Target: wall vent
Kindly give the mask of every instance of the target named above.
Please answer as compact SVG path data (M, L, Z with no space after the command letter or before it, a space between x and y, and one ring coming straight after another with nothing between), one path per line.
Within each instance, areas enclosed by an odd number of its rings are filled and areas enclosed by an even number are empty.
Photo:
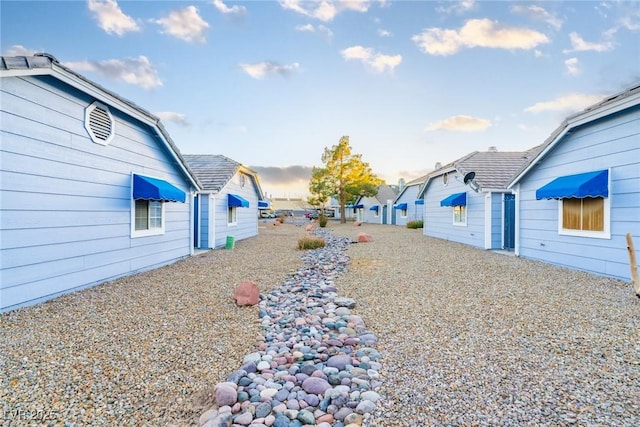
M108 145L113 137L114 135L114 123L113 118L107 106L98 102L95 102L86 108L85 113L85 127L93 142L103 145Z

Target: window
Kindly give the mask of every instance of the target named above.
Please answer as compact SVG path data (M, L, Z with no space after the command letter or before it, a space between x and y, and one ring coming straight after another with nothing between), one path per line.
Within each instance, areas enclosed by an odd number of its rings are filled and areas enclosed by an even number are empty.
M162 202L158 201L139 199L141 200L135 200L134 224L133 237L153 235L164 233L163 208Z
M401 218L406 218L408 216L408 212L406 208L400 210L400 214Z
M453 225L465 226L467 225L466 218L466 206L453 206Z
M600 197L570 198L561 199L559 205L559 233L562 234L591 237L610 238L609 225L609 198Z
M443 185L445 185L445 187L448 183L448 173L444 173L442 178L443 180Z
M233 225L237 224L237 208L232 206L228 206L228 225Z

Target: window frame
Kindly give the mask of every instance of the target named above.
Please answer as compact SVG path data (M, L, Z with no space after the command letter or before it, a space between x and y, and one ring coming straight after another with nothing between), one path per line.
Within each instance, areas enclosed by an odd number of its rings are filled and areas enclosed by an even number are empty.
M227 206L227 225L229 226L233 226L237 225L237 207L231 206Z
M408 208L406 209L400 209L400 218L407 218L408 216Z
M467 225L467 206L453 206L452 213L452 222L453 226L466 227ZM456 221L456 208L460 208L462 213L464 213L464 221Z
M165 209L165 205L162 201L139 199L137 200L132 198L131 209L131 237L134 238L161 235L165 234L165 224L166 218ZM148 229L136 229L136 210L138 202L147 202L147 221ZM155 217L151 215L154 206L160 206L160 227L151 227L151 220Z
M611 239L610 226L611 194L609 182L609 197L600 197L604 200L603 209L603 214L604 218L603 231L578 230L574 229L564 229L564 222L564 199L558 199L558 234L560 235L604 239ZM579 200L585 199L584 197Z

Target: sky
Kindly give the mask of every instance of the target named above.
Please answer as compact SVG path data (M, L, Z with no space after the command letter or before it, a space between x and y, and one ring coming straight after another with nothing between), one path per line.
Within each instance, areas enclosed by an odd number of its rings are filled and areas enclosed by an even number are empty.
M322 153L348 135L351 147L388 185L415 179L433 170L436 161L445 164L476 150L523 151L542 143L570 115L640 82L640 1L364 1L232 1L228 0L148 1L100 0L74 1L0 1L0 51L4 57L49 52L64 65L158 116L182 154L222 154L255 170L267 197L306 197L311 168L322 165Z

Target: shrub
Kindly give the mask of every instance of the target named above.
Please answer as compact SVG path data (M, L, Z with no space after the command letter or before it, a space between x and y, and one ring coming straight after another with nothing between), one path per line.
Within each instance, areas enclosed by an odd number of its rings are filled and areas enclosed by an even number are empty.
M320 248L325 246L325 240L321 238L317 237L310 236L306 236L298 239L298 249L304 250L309 249L315 249Z
M413 221L408 221L406 225L408 227L406 228L414 229L423 228L423 220L411 220Z
M280 213L277 217L277 221L278 219L280 223L283 224L285 223L286 217L284 213Z
M321 214L318 219L319 226L324 228L325 227L326 227L328 221L328 217L325 215Z

